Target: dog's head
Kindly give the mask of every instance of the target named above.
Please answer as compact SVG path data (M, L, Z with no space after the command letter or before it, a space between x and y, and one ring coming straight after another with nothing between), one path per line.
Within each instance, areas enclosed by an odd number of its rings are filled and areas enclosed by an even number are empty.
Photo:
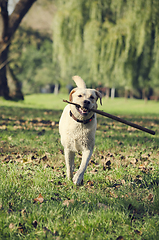
M97 107L97 102L98 98L100 98L100 102L102 105L102 100L101 102L102 97L101 93L94 89L87 89L85 84L83 80L78 76L74 76L73 79L75 82L77 86L77 88L73 89L70 94L69 96L69 100L72 102L79 104L82 107L79 107L79 108L73 105L70 106L72 112L75 117L81 120L86 119L90 119L93 114L94 113L88 110L92 108L96 109Z

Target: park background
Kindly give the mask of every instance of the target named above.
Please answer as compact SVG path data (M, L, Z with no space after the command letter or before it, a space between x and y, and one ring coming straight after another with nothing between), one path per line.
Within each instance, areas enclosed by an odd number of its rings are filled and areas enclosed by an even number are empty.
M79 240L83 239L100 240L106 239L125 240L154 240L159 239L159 139L158 131L159 121L159 112L158 101L152 100L145 101L135 98L158 99L158 53L159 0L153 0L122 0L92 0L68 1L60 0L56 1L46 0L19 0L13 12L9 17L9 30L16 30L11 27L20 16L19 11L28 3L33 4L11 38L8 31L4 31L0 43L0 208L0 239L74 239ZM105 89L107 96L103 98L103 105L99 109L155 131L156 135L151 135L111 119L98 115L98 121L96 135L96 143L92 157L85 173L83 186L75 186L72 182L67 180L63 148L61 145L58 124L63 108L67 105L61 100L68 99L68 86L73 84L72 77L75 73L79 75L85 80L88 87L101 87ZM6 5L7 1L1 0L1 16L7 21ZM75 159L75 173L79 167L81 160L80 152ZM109 89L115 89L116 96L114 99L108 98ZM51 94L51 85L53 91L55 85L60 87L59 94ZM9 50L8 58L3 61L2 56L6 49ZM5 83L6 79L9 86L9 96L7 89ZM8 10L12 12L12 5ZM123 96L130 98L125 100ZM7 74L5 79L5 69Z
M16 87L18 82L22 89L23 95L42 92L54 92L58 85L61 92L65 94L73 84L71 78L74 75L79 75L85 80L88 87L102 88L104 95L113 97L115 88L115 96L122 97L130 97L148 99L158 99L159 95L159 70L158 66L159 60L159 4L157 0L141 0L137 1L113 0L106 1L102 0L97 1L93 0L82 0L78 1L74 0L67 1L61 0L57 1L41 0L37 0L32 6L28 12L24 17L13 37L10 45L7 68L7 78L10 91L10 95L16 98ZM9 13L11 14L12 8L16 2L9 0Z

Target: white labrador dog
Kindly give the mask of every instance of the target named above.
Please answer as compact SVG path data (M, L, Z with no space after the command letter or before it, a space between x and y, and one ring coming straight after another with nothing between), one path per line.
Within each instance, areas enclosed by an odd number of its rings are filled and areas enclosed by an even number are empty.
M96 90L92 89L87 89L83 79L78 76L74 76L73 79L78 87L72 90L69 96L69 100L82 106L79 108L74 105L70 104L66 106L61 116L59 124L59 130L61 137L61 142L64 147L65 160L67 169L67 175L68 179L72 178L75 185L80 185L83 179L84 173L86 169L92 154L95 142L95 135L97 122L96 118L96 114L91 111L87 110L92 108L97 109L97 101L99 97L102 105L101 100L102 96L101 93ZM74 160L75 152L80 152L78 151L82 152L82 159L80 167L76 173L73 178L74 166Z

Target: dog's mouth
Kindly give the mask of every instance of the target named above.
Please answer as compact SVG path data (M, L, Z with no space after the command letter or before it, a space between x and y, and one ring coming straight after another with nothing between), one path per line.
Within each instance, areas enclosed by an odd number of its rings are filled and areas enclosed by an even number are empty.
M84 107L76 107L76 108L80 114L86 116L88 114L89 110L88 108Z

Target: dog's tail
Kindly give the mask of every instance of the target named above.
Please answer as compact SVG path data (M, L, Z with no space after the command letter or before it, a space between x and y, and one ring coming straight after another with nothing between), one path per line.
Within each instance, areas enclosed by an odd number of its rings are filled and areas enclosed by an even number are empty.
M86 85L84 81L81 77L77 76L73 76L72 78L76 84L78 88L86 88Z

